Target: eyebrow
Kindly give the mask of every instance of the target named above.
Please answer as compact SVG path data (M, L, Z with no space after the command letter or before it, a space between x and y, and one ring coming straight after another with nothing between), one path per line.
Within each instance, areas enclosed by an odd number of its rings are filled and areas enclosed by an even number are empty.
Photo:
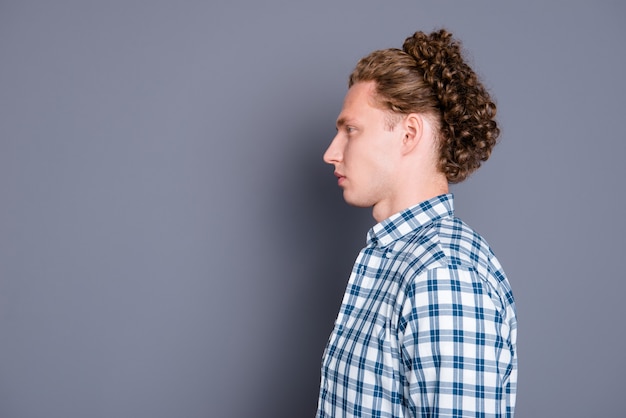
M336 122L336 127L339 128L351 122L351 121L349 118L345 117L340 117Z

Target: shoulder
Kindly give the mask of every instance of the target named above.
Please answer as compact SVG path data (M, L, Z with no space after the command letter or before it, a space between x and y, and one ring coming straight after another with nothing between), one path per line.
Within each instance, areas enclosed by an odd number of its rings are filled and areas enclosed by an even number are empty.
M494 253L485 239L460 219L453 217L446 217L436 221L426 227L412 238L410 244L405 246L402 256L403 296L411 298L421 295L427 295L433 292L462 292L468 294L481 293L489 296L500 309L513 304L513 296L506 276Z
M459 219L454 217L446 217L438 219L418 230L403 241L401 250L402 256L408 269L414 273L418 273L423 269L453 267L476 268L481 265L485 265L495 259L495 255L485 240L469 226Z

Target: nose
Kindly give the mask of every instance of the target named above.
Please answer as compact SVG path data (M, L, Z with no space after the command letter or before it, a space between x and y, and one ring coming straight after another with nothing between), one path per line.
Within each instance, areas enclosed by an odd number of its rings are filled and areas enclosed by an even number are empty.
M341 161L341 148L338 143L339 142L337 136L335 136L328 147L323 156L323 160L328 164L334 164Z

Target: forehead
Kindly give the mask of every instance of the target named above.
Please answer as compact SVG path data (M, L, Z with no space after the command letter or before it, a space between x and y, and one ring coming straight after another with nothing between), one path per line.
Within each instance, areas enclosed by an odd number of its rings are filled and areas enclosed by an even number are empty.
M344 124L349 120L356 119L365 119L380 116L384 116L385 112L381 109L375 106L375 84L373 81L356 83L349 89L345 97L342 109L337 121L337 126Z

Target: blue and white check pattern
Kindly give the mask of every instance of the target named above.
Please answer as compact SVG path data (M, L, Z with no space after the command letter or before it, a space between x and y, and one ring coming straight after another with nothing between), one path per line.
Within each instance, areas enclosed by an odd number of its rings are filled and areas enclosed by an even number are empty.
M454 215L452 194L436 197L397 214L374 226L368 233L367 246L360 252L353 269L334 328L324 352L317 418L371 417L513 417L517 382L516 320L515 305L510 286L499 263L486 242L476 233Z

